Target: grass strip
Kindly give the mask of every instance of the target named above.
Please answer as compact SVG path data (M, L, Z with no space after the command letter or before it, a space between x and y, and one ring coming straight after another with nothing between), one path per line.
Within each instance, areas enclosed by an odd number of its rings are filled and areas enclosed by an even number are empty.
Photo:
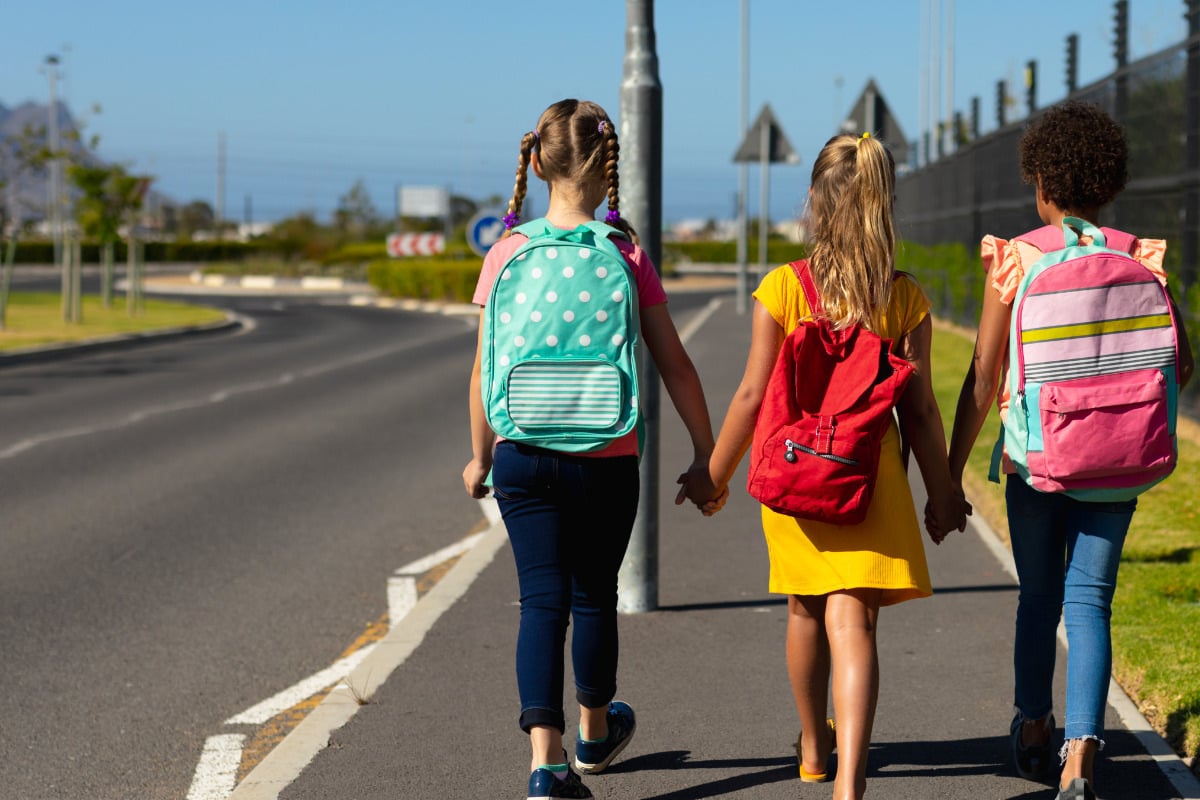
M77 342L116 335L215 323L225 318L224 312L214 308L152 298L145 298L142 313L132 317L127 312L124 297L115 298L111 308L104 308L99 297L86 294L82 299L82 321L78 323L63 322L60 296L56 293L13 293L9 299L4 329L0 331L0 352L44 345Z
M1195 423L1180 420L1178 466L1172 476L1140 497L1124 549L1112 614L1113 668L1115 677L1155 728L1185 759L1200 756L1200 496L1196 489L1200 472L1200 434ZM933 386L949 436L962 378L973 356L974 332L939 322L932 342ZM1000 423L994 407L972 451L964 483L976 512L1007 541L1007 527L1002 486L986 481L991 452Z

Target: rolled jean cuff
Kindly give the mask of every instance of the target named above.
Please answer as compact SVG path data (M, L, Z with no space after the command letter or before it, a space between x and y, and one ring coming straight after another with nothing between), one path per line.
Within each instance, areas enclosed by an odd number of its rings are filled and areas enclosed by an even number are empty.
M615 696L615 688L611 691L604 693L593 692L576 686L576 698L578 703L585 708L597 708L606 707Z
M565 716L562 710L535 707L523 710L519 719L520 728L527 734L531 732L531 728L540 726L555 728L561 733L565 731Z

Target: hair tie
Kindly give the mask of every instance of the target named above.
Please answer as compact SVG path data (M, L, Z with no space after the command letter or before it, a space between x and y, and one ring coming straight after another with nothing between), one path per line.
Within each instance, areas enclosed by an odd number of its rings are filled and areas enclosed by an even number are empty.
M861 135L860 140L863 140L871 138L870 132L865 132Z
M515 227L520 220L518 215L514 212L510 212L504 215L503 220L506 229L510 230Z
M598 125L598 132L602 135L605 131L606 125L608 124L607 120L601 120Z
M540 141L540 133L538 129L533 129L535 130L531 131L535 138L536 139Z
M613 224L620 220L620 213L618 209L614 208L608 211L605 217L605 223L612 225Z

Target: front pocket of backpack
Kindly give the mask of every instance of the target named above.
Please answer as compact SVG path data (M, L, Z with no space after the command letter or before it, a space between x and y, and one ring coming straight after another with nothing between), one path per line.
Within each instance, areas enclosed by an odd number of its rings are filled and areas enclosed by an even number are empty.
M507 386L507 407L510 419L523 430L591 431L611 429L621 420L623 405L628 404L620 370L612 362L600 361L535 359L514 365L509 374Z
M869 505L877 466L878 450L870 435L839 430L831 446L813 447L816 438L811 425L789 425L781 428L764 443L754 475L750 476L750 493L763 504L781 513L837 524L850 524L861 522Z
M1039 395L1046 474L1058 480L1103 479L1134 473L1141 474L1170 462L1174 456L1174 448L1168 427L1168 404L1166 379L1158 369L1144 369L1113 375L1081 378L1043 384Z

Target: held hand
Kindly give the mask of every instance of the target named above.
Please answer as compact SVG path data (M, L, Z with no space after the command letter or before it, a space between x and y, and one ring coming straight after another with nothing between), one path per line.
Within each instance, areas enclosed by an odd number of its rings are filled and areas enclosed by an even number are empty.
M465 488L469 496L476 499L480 499L487 496L489 489L485 482L490 471L490 465L486 465L475 459L468 462L463 471L463 479Z
M729 489L727 485L720 490L716 496L700 507L701 513L705 516L712 516L722 509L727 501L729 496Z

